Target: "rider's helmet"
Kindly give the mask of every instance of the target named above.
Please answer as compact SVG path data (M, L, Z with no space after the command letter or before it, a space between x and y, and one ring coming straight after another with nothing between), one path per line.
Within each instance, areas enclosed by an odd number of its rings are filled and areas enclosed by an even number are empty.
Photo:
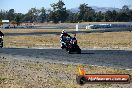
M66 33L66 31L64 30L62 30L62 33Z
M76 37L76 33L75 32L74 37Z

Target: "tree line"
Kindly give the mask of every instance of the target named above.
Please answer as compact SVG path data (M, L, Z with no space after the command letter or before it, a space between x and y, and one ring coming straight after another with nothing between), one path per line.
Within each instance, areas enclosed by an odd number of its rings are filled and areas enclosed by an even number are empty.
M60 0L56 3L51 4L51 9L47 10L43 7L41 9L31 8L26 14L20 13L15 13L15 10L13 9L8 10L10 11L1 10L0 13L0 21L4 19L6 19L10 20L10 22L14 24L26 23L30 23L37 22L37 23L52 22L54 23L63 22L61 23L66 22L72 23L79 22L131 22L132 20L132 10L128 8L130 7L126 5L124 5L120 11L115 11L117 10L102 12L101 11L97 12L95 10L88 6L88 4L84 3L85 4L80 4L79 9L79 11L75 13L71 12L71 11L66 9L65 4L62 0Z

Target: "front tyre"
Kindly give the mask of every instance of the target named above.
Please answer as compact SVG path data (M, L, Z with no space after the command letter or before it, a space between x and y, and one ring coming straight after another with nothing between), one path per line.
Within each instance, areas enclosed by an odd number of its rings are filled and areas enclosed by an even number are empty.
M71 49L67 49L67 51L70 55L72 51Z
M66 51L70 54L71 54L71 51L70 50Z

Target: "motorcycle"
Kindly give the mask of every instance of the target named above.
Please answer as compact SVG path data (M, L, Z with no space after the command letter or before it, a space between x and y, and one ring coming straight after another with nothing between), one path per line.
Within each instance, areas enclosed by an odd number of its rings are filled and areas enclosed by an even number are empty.
M70 54L74 52L78 53L76 54L81 54L81 50L77 43L77 39L75 38L67 37L65 42L64 43L62 47L62 49L66 49L66 51Z

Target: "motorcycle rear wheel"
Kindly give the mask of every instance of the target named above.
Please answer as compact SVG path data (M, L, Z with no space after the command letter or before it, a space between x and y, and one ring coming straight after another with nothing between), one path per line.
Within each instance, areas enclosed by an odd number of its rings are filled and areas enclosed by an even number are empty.
M0 44L0 48L4 47L3 46L3 42L1 43Z

